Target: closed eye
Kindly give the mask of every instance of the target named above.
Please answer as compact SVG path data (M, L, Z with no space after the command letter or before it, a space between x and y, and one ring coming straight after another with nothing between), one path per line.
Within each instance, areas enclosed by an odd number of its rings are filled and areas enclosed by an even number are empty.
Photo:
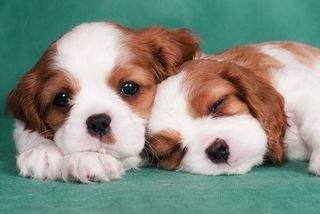
M211 113L216 113L221 105L223 104L224 100L225 99L219 99L213 103L209 108L209 113L213 114Z

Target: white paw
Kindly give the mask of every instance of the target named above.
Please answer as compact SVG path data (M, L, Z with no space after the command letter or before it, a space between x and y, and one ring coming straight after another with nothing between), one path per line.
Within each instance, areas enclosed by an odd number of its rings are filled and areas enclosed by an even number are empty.
M141 157L139 156L132 156L124 159L122 159L122 162L126 170L131 169L136 169L140 166L143 166L143 161Z
M39 145L39 146L23 152L17 156L17 165L20 171L20 175L25 177L29 177L39 179L48 179L52 180L56 179L61 178L60 162L62 158L62 154L59 149L55 146L43 145Z
M112 179L119 179L125 172L123 165L119 160L108 154L104 154L93 152L77 152L66 156L62 160L61 164L62 172L62 176L63 180L68 181L74 181L72 180L79 181L85 183L95 182L99 181L100 182L108 181Z
M309 172L313 173L318 176L320 176L320 153L316 151L313 151L310 158L309 162L309 166L308 168Z

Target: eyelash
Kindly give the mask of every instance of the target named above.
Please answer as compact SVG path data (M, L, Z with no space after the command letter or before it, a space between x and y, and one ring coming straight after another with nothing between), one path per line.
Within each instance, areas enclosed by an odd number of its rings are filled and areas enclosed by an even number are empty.
M212 113L216 113L217 109L221 106L222 103L223 105L224 99L220 99L216 101L209 107L209 112Z

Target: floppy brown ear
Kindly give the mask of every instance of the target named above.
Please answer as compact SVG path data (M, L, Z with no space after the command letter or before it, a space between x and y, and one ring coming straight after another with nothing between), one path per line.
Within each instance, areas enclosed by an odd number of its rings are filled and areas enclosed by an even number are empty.
M26 126L26 128L35 131L35 130L40 133L46 130L46 126L44 121L41 118L39 114L39 104L37 95L41 89L40 86L40 82L41 82L39 74L41 69L43 69L45 63L43 55L38 63L28 72L21 78L18 84L9 94L7 98L7 102L6 104L5 111L13 114L15 118L24 122Z
M197 37L188 29L183 29L167 30L163 28L159 27L152 27L142 30L138 30L136 40L140 46L145 47L144 51L148 52L148 54L151 54L153 65L153 71L157 82L160 82L170 76L178 72L176 68L184 62L192 59L197 56L200 52L199 41ZM148 58L147 56L144 56L144 60Z
M284 108L284 98L277 92L275 88L264 79L252 71L230 63L221 73L222 78L226 79L234 84L238 90L239 96L248 106L251 114L258 120L265 131L268 139L268 157L274 164L282 164L284 157L284 147L283 140L287 124L287 120Z

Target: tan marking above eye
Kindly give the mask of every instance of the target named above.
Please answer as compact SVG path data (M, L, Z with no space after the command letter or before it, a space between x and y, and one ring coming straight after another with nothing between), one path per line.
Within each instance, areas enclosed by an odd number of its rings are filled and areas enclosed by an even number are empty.
M214 114L218 113L221 108L224 104L225 98L221 98L219 99L218 99L212 103L208 110L209 110L209 113Z
M144 68L140 66L134 65L130 65L130 62L127 62L126 65L119 65L115 67L110 76L107 80L107 84L120 95L124 102L126 102L132 110L142 117L144 118L148 118L150 114L153 103L156 90L156 82L154 77L152 73L147 69L149 68ZM136 83L139 87L138 92L133 96L124 96L121 91L122 87L125 83Z
M128 65L122 66L118 65L112 72L110 77L108 78L107 83L110 86L114 89L118 89L116 90L120 93L122 85L126 83L127 82L133 82L144 88L152 88L155 84L155 80L152 74L146 69L142 67L133 65L132 66Z
M39 94L39 101L40 99L39 108L40 112L46 124L50 127L51 133L60 128L68 116L69 112L71 108L71 103L66 106L59 106L54 103L55 97L60 93L65 93L72 98L80 89L80 87L76 81L69 75L65 72L61 71L50 71L45 74L46 80L41 87L42 88Z
M249 110L246 104L240 100L237 96L233 95L229 95L217 100L219 101L223 100L222 101L221 103L215 111L209 111L209 114L213 115L214 117L229 116L242 114L249 113Z
M219 76L219 72L222 67L221 63L216 62L212 61L208 63L204 61L199 60L188 63L184 66L184 70L186 70L186 75L184 79L184 84L182 89L185 90L187 95L188 109L191 114L194 118L200 118L209 115L213 117L230 116L238 114L244 114L249 112L247 105L239 98L237 90L233 84L228 81L223 79ZM214 111L209 111L217 100L223 100L220 106ZM196 70L198 72L192 72Z
M47 73L45 78L47 80L42 84L40 98L43 104L48 105L52 105L55 98L59 93L65 93L72 97L80 90L80 86L77 82L77 81L73 79L73 77L65 72L57 70L58 71L51 71Z

